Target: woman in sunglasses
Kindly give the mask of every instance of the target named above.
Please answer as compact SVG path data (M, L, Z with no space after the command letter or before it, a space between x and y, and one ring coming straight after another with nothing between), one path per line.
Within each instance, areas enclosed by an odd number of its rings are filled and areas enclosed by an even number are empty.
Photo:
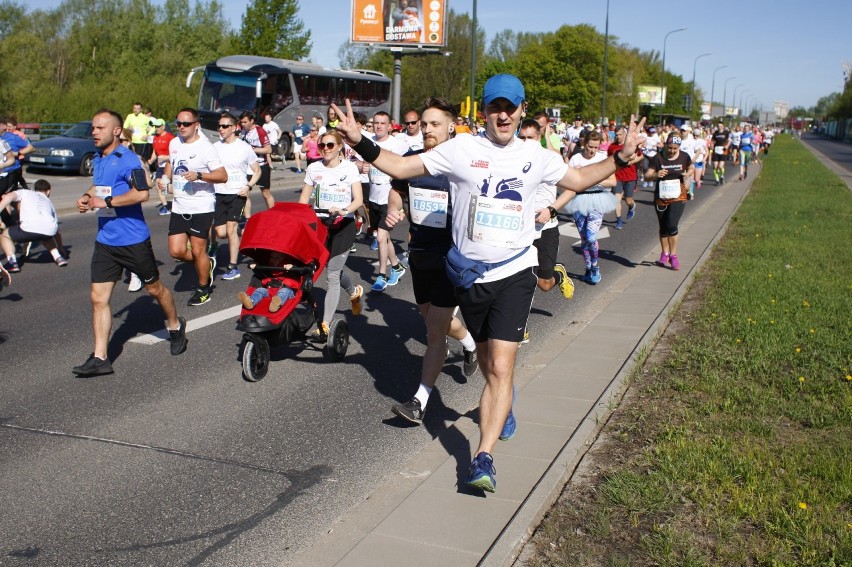
M355 212L363 205L363 195L359 171L353 162L341 159L343 140L338 131L333 129L323 134L317 146L322 156L320 160L310 164L307 168L299 202L305 204L312 202L315 208L327 210L329 213L318 213L318 217L333 217L326 243L331 255L326 269L328 290L325 297L322 323L315 336L324 341L327 337L330 324L338 305L341 285L349 295L353 315L360 315L362 308L361 301L363 286L355 285L343 270L356 235Z

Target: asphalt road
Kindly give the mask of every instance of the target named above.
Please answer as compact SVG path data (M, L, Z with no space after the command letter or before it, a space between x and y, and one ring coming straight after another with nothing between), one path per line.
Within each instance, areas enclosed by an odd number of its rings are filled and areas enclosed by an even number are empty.
M412 300L409 275L383 294L369 294L363 315L354 319L346 310L337 314L349 320L352 341L344 362L328 363L314 345L297 343L273 351L270 374L258 384L242 381L237 357L240 338L233 315L203 327L199 318L233 308L248 279L216 281L212 302L199 307L185 307L195 281L192 267L168 258L166 243L168 218L155 215L153 199L145 207L164 284L174 291L180 312L190 321L188 352L172 358L167 343L144 344L131 339L162 329L161 312L144 292L131 294L122 282L113 294L113 335L108 349L116 374L92 379L76 379L69 369L85 360L92 348L88 274L96 223L94 215L63 215L61 231L71 254L69 266L60 270L40 248L0 295L0 445L0 495L0 565L268 565L285 563L326 530L348 509L370 495L385 476L392 475L452 421L476 408L483 381L479 373L467 381L461 373L460 345L452 341L453 352L430 402L426 427L409 427L391 414L390 404L410 398L417 386L426 333ZM533 341L519 352L521 370L565 328L593 316L596 300L619 282L657 243L657 226L650 191L639 191L637 217L617 232L609 222L601 236L602 281L597 287L577 282L575 298L568 303L557 291L536 294L529 326ZM376 257L361 240L350 260L347 268L369 285ZM583 270L576 237L562 236L559 256L575 279ZM274 172L277 200L294 200L301 179L291 172ZM88 185L85 179L55 177L56 199L71 198ZM718 190L711 181L687 207L686 215L699 214L706 195ZM405 241L405 225L392 233L398 244Z

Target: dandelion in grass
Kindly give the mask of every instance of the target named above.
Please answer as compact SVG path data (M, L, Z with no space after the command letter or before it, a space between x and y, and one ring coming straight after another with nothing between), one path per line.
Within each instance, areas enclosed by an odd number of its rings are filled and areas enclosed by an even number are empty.
M847 374L846 376L846 380L848 381L852 381L852 375Z
M776 299L772 298L774 299L771 299L771 303L774 304L776 303Z
M805 381L805 377L803 376L799 376L799 378L798 378L800 383L804 383Z
M807 300L803 300L802 305L803 307L807 308L811 307L811 305Z
M772 272L771 274L770 272L767 276L768 278L772 278L773 276Z
M738 344L742 342L742 339L738 338L736 339L736 343L738 343Z
M774 320L770 320L770 324L773 325L777 324L776 323L776 321Z
M803 510L807 510L808 508L808 504L804 502L799 502L798 507Z
M815 334L815 329L811 328L810 331L811 334Z
M796 353L800 353L801 352L801 348L797 347L796 346L795 351Z

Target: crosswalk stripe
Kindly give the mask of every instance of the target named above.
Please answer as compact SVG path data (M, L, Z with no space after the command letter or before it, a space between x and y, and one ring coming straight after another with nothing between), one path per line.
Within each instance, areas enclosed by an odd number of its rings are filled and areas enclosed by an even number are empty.
M237 305L232 307L191 320L187 320L187 333L196 330L221 322L228 319L238 317L241 311L241 306ZM128 341L147 345L153 345L168 339L168 333L166 329L163 329L154 333L140 335L133 338Z

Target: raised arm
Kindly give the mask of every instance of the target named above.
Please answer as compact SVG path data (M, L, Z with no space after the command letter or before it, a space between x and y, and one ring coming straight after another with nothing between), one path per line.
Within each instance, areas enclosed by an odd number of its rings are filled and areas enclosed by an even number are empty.
M351 148L374 167L396 179L408 179L420 175L430 175L421 159L416 155L404 157L389 151L383 150L374 142L363 137L359 125L355 120L350 101L346 98L346 112L342 111L336 104L332 103L331 108L335 110L340 121L337 128Z

